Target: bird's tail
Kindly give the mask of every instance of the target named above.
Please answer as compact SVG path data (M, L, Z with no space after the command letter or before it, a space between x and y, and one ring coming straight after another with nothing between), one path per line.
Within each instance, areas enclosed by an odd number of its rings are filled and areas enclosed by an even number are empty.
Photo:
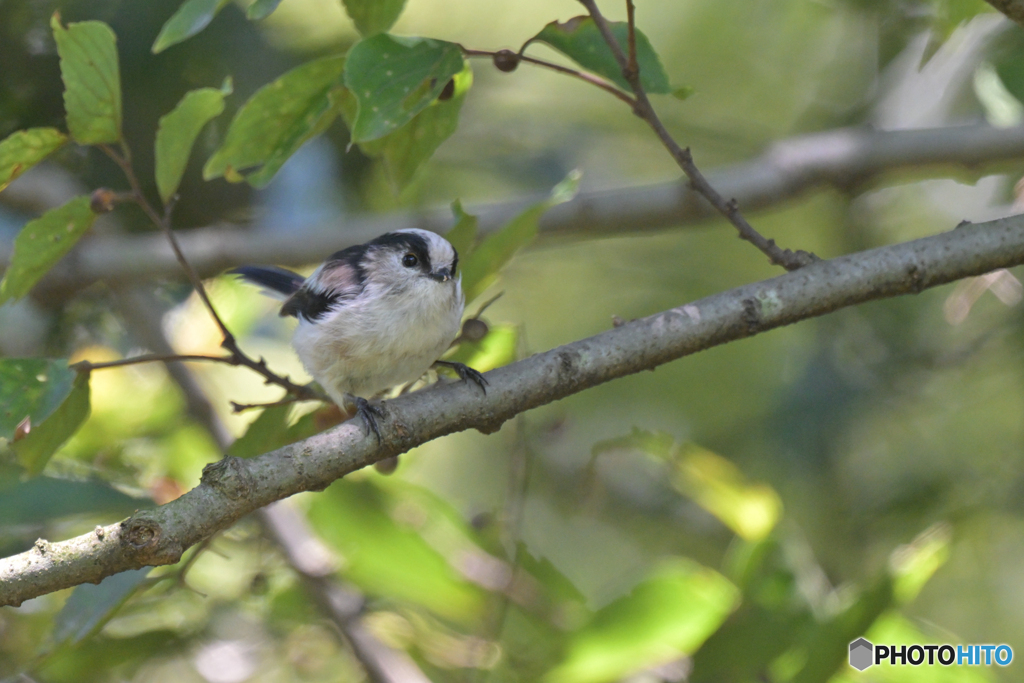
M263 287L265 293L276 298L288 298L299 289L305 280L303 276L283 268L272 266L242 266L228 271L232 274L240 275L246 281Z

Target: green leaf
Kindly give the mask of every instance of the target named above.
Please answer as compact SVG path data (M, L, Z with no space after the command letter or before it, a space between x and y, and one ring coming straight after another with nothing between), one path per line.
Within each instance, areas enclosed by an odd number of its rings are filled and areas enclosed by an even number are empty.
M39 218L29 222L21 230L14 243L14 251L0 287L0 304L24 296L32 287L78 240L91 226L97 216L90 210L90 197L84 196L74 199L62 206L49 211Z
M563 22L551 22L528 42L544 42L572 59L585 69L610 80L626 91L632 91L631 87L624 77L616 59L591 17L587 16L578 16ZM648 93L668 94L671 90L668 77L648 38L637 28L635 34L636 40L637 60L640 70L641 84ZM625 54L628 50L628 24L624 22L609 22L611 31Z
M154 54L158 54L169 47L181 42L200 32L208 26L212 20L228 2L228 0L186 0L172 16L164 24L151 49Z
M6 188L11 182L65 144L67 137L55 128L33 128L15 132L0 142L0 191Z
M467 303L471 301L495 282L499 271L513 256L517 251L532 242L538 232L538 221L543 214L553 206L570 200L576 193L581 175L578 171L573 171L551 191L550 198L527 209L495 233L486 238L472 253L463 266L462 279L462 286Z
M102 481L80 481L40 476L24 481L17 481L0 489L0 527L20 525L39 525L71 515L98 514L114 517L126 517L137 509L153 507L154 503L149 499L130 496Z
M948 524L939 523L930 527L916 537L910 544L900 547L893 553L890 564L894 585L894 594L899 603L908 603L914 599L932 576L949 559L952 531Z
M342 0L346 11L355 24L361 35L368 36L385 32L393 25L400 15L405 5L405 0Z
M289 425L290 405L282 405L264 409L243 435L232 444L228 450L228 455L247 458L262 454L309 437L317 433L322 429L317 423L315 412L308 413L298 420L293 425Z
M225 96L231 92L230 84L226 84L227 91L210 88L203 88L188 92L171 112L160 118L155 145L155 171L157 186L162 200L166 204L177 190L186 167L195 140L204 126L211 120L223 112Z
M487 334L480 342L462 342L451 355L446 355L444 360L463 363L481 372L486 372L492 369L506 365L516 360L519 337L518 326L505 324L490 326Z
M454 95L446 101L435 100L406 124L382 138L360 143L360 147L369 157L381 158L387 178L398 192L409 183L418 168L431 157L438 147L457 130L459 112L465 99L465 95L472 82L472 73L468 65L462 71L454 76Z
M341 552L345 559L344 576L369 594L386 597L391 601L409 601L427 608L441 616L463 622L469 622L481 616L486 603L484 590L470 583L455 570L448 558L458 556L448 548L438 549L426 541L422 532L433 527L440 501L430 497L391 494L370 480L346 479L337 482L310 502L309 519L323 539ZM448 530L438 534L440 540L450 539L454 535L441 519L436 522ZM398 521L411 516L416 519L416 523Z
M18 425L27 417L33 427L42 423L53 414L70 393L77 373L68 367L68 362L63 359L22 358L18 359L0 359L0 438L12 441Z
M344 71L345 84L356 97L359 106L351 129L353 142L359 143L380 138L401 127L436 100L451 79L466 67L459 45L433 39L397 37L386 34L379 34L361 41L351 48Z
M744 539L755 541L765 538L782 516L782 503L776 492L765 484L748 482L738 468L728 460L708 450L692 444L686 444L681 450L675 461L673 482L675 487L687 495Z
M115 34L109 26L99 21L89 21L69 24L67 30L61 25L59 13L55 13L50 21L59 54L62 78L65 85L64 98L68 128L74 141L83 144L100 144L118 142L121 138L122 108L119 68Z
M291 410L291 405L284 405L265 408L249 426L244 434L231 444L227 452L229 456L247 458L271 451L282 445L281 441L287 432L289 415Z
M715 572L690 561L675 560L660 567L647 579L636 586L630 594L611 603L597 612L592 621L581 629L572 640L565 661L544 678L549 683L585 683L617 680L641 669L675 660L684 654L693 653L721 624L737 603L738 591L729 581Z
M87 417L90 409L89 377L87 373L78 373L66 398L47 419L37 426L33 424L27 436L13 443L12 448L16 454L19 462L32 475L39 474L52 456L63 443L74 434Z
M83 584L76 587L56 617L52 639L56 644L80 642L98 630L136 591L144 582L152 567L146 567L139 569L126 571L106 577L97 585Z
M274 12L282 0L257 0L247 7L246 13L247 19L254 21L262 20Z
M288 72L255 93L236 114L230 125L223 144L207 162L203 172L204 180L224 176L231 178L244 170L262 167L247 178L256 187L264 187L290 156L309 139L326 129L338 114L345 91L340 82L345 63L345 57L332 56L310 61Z
M456 222L455 226L443 235L452 244L463 263L471 255L474 250L478 227L478 216L468 214L464 211L460 200L456 199L451 206Z

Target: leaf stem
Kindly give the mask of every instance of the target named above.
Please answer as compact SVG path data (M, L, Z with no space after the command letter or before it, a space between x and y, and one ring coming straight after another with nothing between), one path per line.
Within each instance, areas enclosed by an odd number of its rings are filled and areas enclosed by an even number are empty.
M527 56L522 53L529 44L529 40L520 49L516 56L521 61L562 73L581 80L604 90L632 107L635 107L635 99L609 82L597 76L551 62ZM493 59L497 51L492 51L471 49L460 45L464 55L468 57L485 57Z

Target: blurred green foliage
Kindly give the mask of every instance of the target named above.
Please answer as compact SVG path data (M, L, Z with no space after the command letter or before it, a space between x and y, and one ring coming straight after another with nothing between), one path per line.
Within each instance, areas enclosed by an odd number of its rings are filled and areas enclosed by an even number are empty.
M720 348L598 388L519 417L497 435L457 434L404 455L394 475L362 471L295 501L334 554L335 575L366 594L365 624L380 641L408 652L435 681L980 681L1013 680L1012 669L877 667L859 674L845 666L848 641L1006 643L1024 652L1020 613L1024 408L1020 305L956 285L906 299L874 303ZM88 187L125 185L97 149L64 147L65 128L81 143L129 141L146 192L182 196L178 223L188 226L271 210L289 175L308 188L321 170L292 155L314 137L336 162L327 180L353 211L493 200L557 189L494 235L478 240L475 219L456 203L454 224L469 298L505 291L485 313L487 336L460 344L450 356L483 371L607 328L613 316L638 317L776 273L723 225L599 240L538 238L540 213L583 186L591 189L675 178L679 174L647 129L613 98L560 75L520 67L512 76L462 58L456 43L482 50L521 45L532 37L613 81L590 34L552 37L553 27L579 13L578 3L416 0L382 3L304 0L125 5L97 0L0 2L0 187L45 158ZM693 2L653 1L639 5L641 67L659 92L684 81L697 93L685 102L655 98L667 125L705 167L745 159L784 135L869 122L891 84L939 55L952 60L959 40L990 18L982 1ZM53 358L105 360L136 353L146 340L117 314L118 298L99 284L69 302L23 300L18 306L43 320L28 359L12 357L15 306L0 308L0 544L8 555L31 547L36 538L67 538L181 494L220 453L161 366L94 372L87 385ZM190 552L182 566L127 573L0 611L0 678L26 674L44 681L163 681L363 680L365 675L283 557L248 520ZM816 194L752 217L765 235L827 257L949 229L963 218L984 219L999 183L1013 186L1014 174L967 185L894 173L875 183ZM232 416L227 402L271 400L278 396L239 369L200 366L198 377L237 439L229 453L248 458L323 430L338 417L284 407ZM283 372L302 376L272 305L225 279L210 283L213 301L242 344ZM83 197L23 229L74 227L68 238L15 258L2 291L20 297L93 222ZM154 298L171 341L183 352L215 352L221 339L193 295L168 284ZM1024 45L1016 28L995 34L984 57L1011 98L1021 98ZM985 117L984 97L961 82L961 106L944 123ZM198 91L208 101L178 121L160 118ZM95 41L77 58L73 38L83 30ZM47 447L18 458L35 433ZM34 421L24 440L16 432L24 413ZM557 61L563 56L538 44L530 52ZM62 11L56 44L49 25L55 9ZM230 75L237 94L212 89ZM142 224L126 212L126 230Z

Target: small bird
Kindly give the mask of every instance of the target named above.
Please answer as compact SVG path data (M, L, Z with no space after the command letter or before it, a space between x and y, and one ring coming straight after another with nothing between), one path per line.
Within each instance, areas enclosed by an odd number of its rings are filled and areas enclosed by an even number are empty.
M292 343L304 367L342 409L354 405L369 431L381 439L377 420L384 413L368 400L393 387L418 380L433 365L449 366L465 381L473 381L486 393L486 378L464 364L438 360L459 334L464 307L456 249L444 238L431 232L414 228L387 233L364 244L355 245L333 254L306 279L294 272L274 266L243 266L229 271L286 298L279 315L292 316L298 320Z

